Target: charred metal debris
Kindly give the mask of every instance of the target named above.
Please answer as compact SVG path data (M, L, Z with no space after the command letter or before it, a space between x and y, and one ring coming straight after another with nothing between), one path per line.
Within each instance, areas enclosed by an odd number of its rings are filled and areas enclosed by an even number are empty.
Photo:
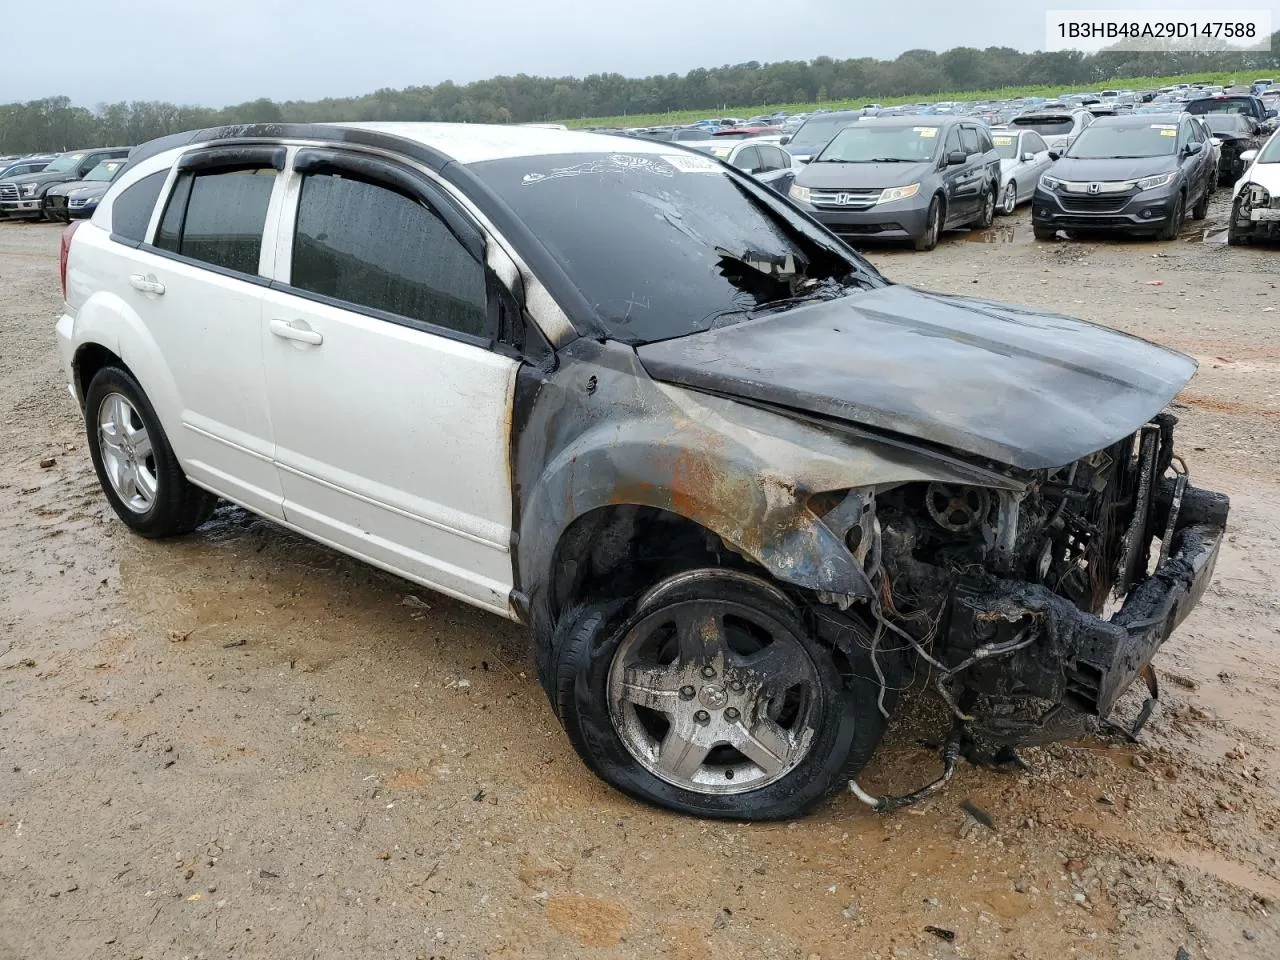
M818 596L842 621L865 615L868 630L834 629L835 641L853 663L869 661L879 688L879 709L888 717L886 701L913 671L923 670L950 710L953 724L941 751L943 770L937 779L905 797L874 797L851 780L852 793L877 811L890 811L932 796L952 778L959 758L1021 764L1015 748L1063 739L1097 727L1108 728L1118 699L1141 675L1150 695L1126 736L1136 737L1159 695L1149 661L1207 586L1229 506L1226 496L1190 486L1184 464L1172 452L1174 417L1162 413L1131 436L1060 469L1035 471L1020 491L931 482L906 484L878 493L849 494L860 522L848 529L849 548L864 560L866 596Z

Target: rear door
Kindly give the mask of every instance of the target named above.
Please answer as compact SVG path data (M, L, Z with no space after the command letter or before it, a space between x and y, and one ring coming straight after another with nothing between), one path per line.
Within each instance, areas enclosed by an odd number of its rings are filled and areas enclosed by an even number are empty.
M286 521L322 540L440 591L507 615L511 588L512 490L509 463L511 414L517 361L491 349L496 331L496 289L485 269L483 234L444 193L421 174L393 162L346 150L309 148L297 152L282 220L276 280L268 294L262 347Z
M167 434L190 479L222 495L269 516L281 518L281 491L273 460L273 442L262 371L261 326L262 301L274 247L263 242L269 210L280 201L277 190L285 155L284 147L214 147L183 155L172 171L151 242L141 244L127 261L127 274L117 278L124 301L142 320L162 356L177 402L179 425L165 424ZM128 190L113 205L113 221L121 221Z

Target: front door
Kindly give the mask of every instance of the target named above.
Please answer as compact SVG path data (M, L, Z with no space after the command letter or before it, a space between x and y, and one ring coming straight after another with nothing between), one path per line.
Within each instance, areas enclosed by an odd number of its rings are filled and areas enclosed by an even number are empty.
M433 588L503 614L510 612L512 503L509 435L517 361L490 350L492 334L479 234L443 196L396 165L331 150L299 152L283 222L279 281L266 296L263 354L286 520L317 538Z

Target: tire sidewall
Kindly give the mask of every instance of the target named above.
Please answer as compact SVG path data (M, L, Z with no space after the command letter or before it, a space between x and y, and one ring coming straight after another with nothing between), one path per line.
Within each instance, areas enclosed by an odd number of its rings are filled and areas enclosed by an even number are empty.
M794 610L764 594L731 582L711 584L706 580L666 593L657 605L600 624L591 637L571 636L555 650L557 680L564 695L560 702L561 719L576 745L594 771L610 784L637 799L695 816L752 820L786 819L804 814L842 784L851 756L856 755L860 765L866 762L883 732L883 724L870 720L859 723L859 714L867 711L842 680L829 651L814 639ZM615 728L609 707L608 684L610 669L624 637L639 620L666 606L692 598L709 599L708 590L714 590L714 598L752 604L788 627L803 646L818 672L823 694L814 741L804 759L785 776L757 790L731 795L700 794L675 786L649 772L628 752ZM581 619L568 630L580 632Z
M103 368L95 375L86 392L85 403L85 427L91 459L101 487L117 516L132 529L145 535L155 534L165 529L178 505L174 502L177 495L170 478L180 470L154 409L134 377L121 368L110 366ZM156 464L157 492L149 511L140 514L128 507L115 491L106 473L98 432L99 414L104 399L110 393L119 393L131 403L146 427Z
M1016 183L1011 181L1004 192L1002 199L1001 210L1004 215L1011 215L1015 212L1017 204L1017 190ZM1012 203L1008 202L1011 197Z

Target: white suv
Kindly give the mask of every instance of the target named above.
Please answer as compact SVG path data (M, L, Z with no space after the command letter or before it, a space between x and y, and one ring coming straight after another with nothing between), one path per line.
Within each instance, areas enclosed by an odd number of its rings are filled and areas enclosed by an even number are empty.
M67 307L56 328L74 396L84 411L92 461L115 512L135 531L152 538L193 532L223 498L401 576L533 627L539 676L576 749L600 776L631 795L689 813L744 819L795 817L850 780L870 757L915 660L929 665L956 718L944 756L949 771L962 744L1043 741L1105 716L1208 584L1226 516L1226 500L1173 475L1173 419L1160 411L1195 371L1184 355L1062 316L891 285L856 253L767 187L715 159L679 146L556 130L422 124L277 126L206 129L139 147L90 220L64 234L61 266ZM1112 590L1127 601L1109 621L1099 615ZM882 809L910 799L857 794Z

